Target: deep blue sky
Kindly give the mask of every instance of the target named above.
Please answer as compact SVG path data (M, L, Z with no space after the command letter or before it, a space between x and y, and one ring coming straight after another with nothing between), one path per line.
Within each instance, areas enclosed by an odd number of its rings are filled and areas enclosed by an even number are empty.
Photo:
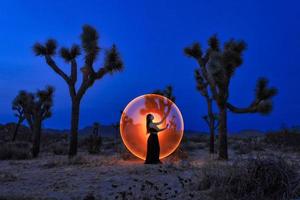
M264 1L260 0L238 1L225 1L221 0L203 1L173 1L154 0L144 1L115 1L111 0L101 1L73 1L44 0L30 1L12 0L0 3L0 111L0 124L16 120L11 109L11 101L20 89L32 91L50 84L56 87L54 113L53 117L45 122L44 126L56 128L68 128L70 119L70 101L67 87L63 80L59 77L46 65L42 59L33 55L32 46L36 41L43 41L51 37L56 38L60 45L69 46L74 43L78 43L82 25L87 24L95 26L99 31L101 36L100 43L104 49L108 47L113 43L117 43L125 64L125 72L106 77L97 82L87 93L82 102L80 128L96 121L106 125L119 120L119 111L124 108L131 99L159 88L163 88L169 84L173 85L177 104L183 114L186 129L207 130L206 126L200 117L206 113L206 106L204 100L196 90L193 72L196 66L193 60L185 57L182 49L196 40L206 45L207 38L216 32L223 42L229 38L244 39L248 44L248 49L245 53L244 65L237 71L231 83L230 101L238 105L247 105L252 100L256 79L261 76L269 77L271 85L278 87L280 93L275 99L275 110L269 117L263 117L256 114L248 115L229 114L229 130L234 131L251 128L266 130L279 128L283 123L290 125L300 125L300 103L299 83L300 29L300 1ZM64 65L64 70L69 73L68 66L62 62L58 62ZM99 67L102 62L99 58Z

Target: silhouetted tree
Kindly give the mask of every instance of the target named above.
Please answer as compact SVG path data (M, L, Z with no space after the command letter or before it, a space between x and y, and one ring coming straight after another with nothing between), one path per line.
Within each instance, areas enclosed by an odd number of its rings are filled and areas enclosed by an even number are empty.
M40 143L42 123L45 119L50 118L52 113L51 109L53 105L53 95L54 91L53 87L49 86L44 90L38 90L35 94L24 91L20 91L18 97L22 100L20 104L19 104L22 109L24 113L24 115L31 129L33 134L32 137L32 142L33 146L32 149L32 153L33 157L37 157L39 153L40 149Z
M102 137L101 136L100 134L99 136L100 130L100 123L96 122L94 122L93 127L93 133L94 135Z
M212 153L214 153L215 152L214 147L215 136L215 132L217 129L219 125L219 119L217 114L213 113L211 113L212 111L212 102L209 102L211 103L206 105L211 108L208 109L208 115L205 115L202 117L207 124L209 128L210 132L209 152Z
M15 141L16 137L18 133L18 129L25 119L24 106L25 100L26 100L22 94L22 92L19 92L19 93L14 99L12 103L12 108L15 113L15 115L18 119L18 121L15 127L14 133L13 134L12 141Z
M101 137L97 136L93 134L91 134L87 139L88 148L88 152L91 154L95 154L99 153L101 148L102 142Z
M114 45L108 50L106 52L103 66L97 70L94 69L94 65L100 51L100 48L98 42L99 37L96 29L88 25L83 26L83 31L81 35L81 47L84 52L84 64L81 69L82 75L82 81L80 87L76 88L78 70L77 69L77 58L81 53L79 45L74 45L70 48L61 47L60 51L60 55L66 62L70 64L71 72L69 76L59 68L53 58L56 53L57 45L55 40L50 39L44 44L36 43L33 48L36 55L44 57L46 62L50 68L64 79L68 86L72 104L71 117L71 138L69 150L69 156L73 156L77 154L78 133L78 129L80 105L82 98L88 89L93 85L96 80L102 79L105 75L114 73L123 69L123 63L115 45Z
M214 153L215 149L214 151L215 125L215 116L213 112L213 99L212 95L209 91L210 87L206 80L207 74L205 70L206 70L206 68L200 66L199 69L195 69L196 88L205 99L207 104L207 114L205 118L204 118L208 125L210 133L210 138L209 151L210 153ZM204 59L206 60L203 60L203 64L205 67L209 59ZM189 53L187 49L186 50L186 54L189 55L188 53Z
M115 137L115 151L118 152L119 152L119 133L120 123L118 122L114 123L113 122L112 126L114 129L115 135L114 133Z
M273 106L272 99L277 93L277 89L273 87L269 88L267 79L263 78L258 79L255 94L255 98L249 106L244 108L239 108L228 102L230 81L236 69L243 64L243 53L246 48L246 43L243 41L237 41L232 39L226 42L221 49L219 39L214 35L209 39L208 43L209 47L204 54L198 42L185 49L186 55L195 59L201 69L201 75L204 84L208 84L212 97L216 102L219 112L219 118L220 122L219 129L219 159L228 159L227 138L227 109L235 113L256 113L267 114L271 112Z
M96 122L94 122L93 127L92 134L89 136L87 140L88 144L88 152L92 154L94 154L99 153L102 145L102 138L99 131L100 129L100 123Z
M157 90L153 91L153 94L156 94L164 96L171 100L173 102L175 102L176 99L174 95L173 94L173 87L170 85L169 85L163 90Z

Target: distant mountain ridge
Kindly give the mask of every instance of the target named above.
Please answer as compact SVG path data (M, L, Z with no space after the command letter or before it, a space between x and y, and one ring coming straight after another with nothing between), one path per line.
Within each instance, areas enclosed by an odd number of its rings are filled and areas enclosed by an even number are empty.
M259 137L264 136L266 133L262 131L255 129L244 129L246 130L242 130L238 132L232 134L230 135L242 137L244 138L257 137Z
M243 130L242 131L228 133L232 136L249 137L258 137L263 136L267 133L266 132L255 129L245 129ZM115 130L117 129L111 125L101 125L99 129L100 134L103 136L111 136L117 134L119 134L119 130ZM43 129L43 133L48 134L69 134L71 130L67 129L66 129L44 128ZM12 131L17 123L7 123L5 124L0 124L0 132L5 132ZM93 126L86 126L86 127L79 129L79 134L82 135L88 135L93 133ZM209 135L209 132L201 131L190 130L186 130L185 129L184 134L189 135ZM21 124L20 128L20 132L26 132L30 131L28 127ZM300 133L300 126L291 126L290 130ZM216 136L218 133L218 131L216 131Z
M116 130L117 131L112 125L101 125L99 129L99 133L103 136L110 136L116 134ZM42 132L47 133L54 133L69 134L70 131L67 129L61 129L63 130L50 128L46 128L42 130L44 131ZM86 126L78 131L80 135L88 135L93 133L93 126Z

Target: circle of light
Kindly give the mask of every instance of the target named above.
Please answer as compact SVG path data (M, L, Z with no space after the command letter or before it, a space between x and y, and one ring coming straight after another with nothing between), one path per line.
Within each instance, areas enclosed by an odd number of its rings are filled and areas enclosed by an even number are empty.
M180 126L182 127L180 131L180 137L178 141L172 145L173 147L169 149L169 151L159 157L161 159L166 157L173 153L178 147L182 139L184 130L184 124L182 115L179 109L176 105L176 104L166 97L160 95L154 94L146 94L137 97L128 103L128 104L123 111L121 116L120 123L120 134L123 142L126 147L132 154L141 159L144 160L146 159L146 156L141 155L137 153L135 149L130 146L128 141L124 137L126 133L123 131L124 121L127 111L138 102L146 97L151 97L151 96L156 98L165 99L170 103L171 103L172 107L175 111L176 114L179 119ZM162 118L158 115L154 113L150 113L154 115L155 119L160 118L160 119ZM146 132L141 134L145 134L146 136Z

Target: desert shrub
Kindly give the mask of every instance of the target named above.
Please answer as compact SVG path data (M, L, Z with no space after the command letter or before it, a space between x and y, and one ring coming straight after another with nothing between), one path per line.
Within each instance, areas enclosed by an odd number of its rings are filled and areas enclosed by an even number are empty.
M189 156L188 153L188 151L187 151L183 148L180 146L174 151L176 152L172 153L170 159L171 157L171 161L187 160Z
M129 160L134 160L137 158L134 156L129 152L127 151L129 150L121 150L120 155L121 158L126 161Z
M209 140L209 136L205 135L192 135L194 136L190 136L188 140L196 143L207 143Z
M49 169L54 168L67 166L72 165L81 165L86 166L90 164L90 160L84 156L82 155L77 155L77 156L66 158L68 157L54 158L52 159L47 161L47 162L42 164L41 167L47 169Z
M68 140L68 136L67 134L59 133L47 132L47 130L46 130L42 133L45 133L40 137L42 137L41 140L41 144L44 146L52 146L54 144L61 142L67 142Z
M102 138L100 136L94 135L90 135L87 139L86 141L87 143L88 152L91 154L95 154L100 152L100 149L102 145Z
M295 151L300 151L300 134L298 133L287 130L281 130L283 131L271 132L266 134L265 141L268 144L281 148L288 148Z
M52 151L54 155L67 155L68 153L68 145L66 143L62 143L61 142L53 144L51 148L52 148Z
M184 144L188 142L189 140L189 139L184 133L183 136L181 140L181 143Z
M68 159L68 164L71 165L84 165L89 163L87 159L83 156L79 155L72 157Z
M236 154L247 154L252 152L253 151L264 151L264 146L265 144L257 138L244 138L246 139L242 139L236 140L236 142L231 144L232 149L234 150Z
M85 143L87 146L88 152L91 154L95 154L99 153L102 145L102 138L99 136L95 135L91 135L85 139L83 143Z
M209 195L214 199L221 199L258 200L287 200L300 196L299 190L300 186L300 182L299 173L294 165L288 163L281 158L272 158L259 158L248 160L243 160L239 162L235 162L232 164L211 164L203 168L203 178L200 182L199 186L199 190L208 190Z
M182 145L184 149L184 150L189 151L193 151L201 149L205 149L206 147L206 145L202 143L197 143L190 141Z
M4 143L0 145L0 160L18 160L29 159L32 157L31 154L31 145L28 143L23 142L19 142L17 143Z
M16 181L17 179L17 177L13 174L8 172L0 171L0 181L1 183L8 182Z
M236 154L247 154L252 152L251 146L249 144L245 143L242 143L240 142L232 145L232 149L234 150Z

